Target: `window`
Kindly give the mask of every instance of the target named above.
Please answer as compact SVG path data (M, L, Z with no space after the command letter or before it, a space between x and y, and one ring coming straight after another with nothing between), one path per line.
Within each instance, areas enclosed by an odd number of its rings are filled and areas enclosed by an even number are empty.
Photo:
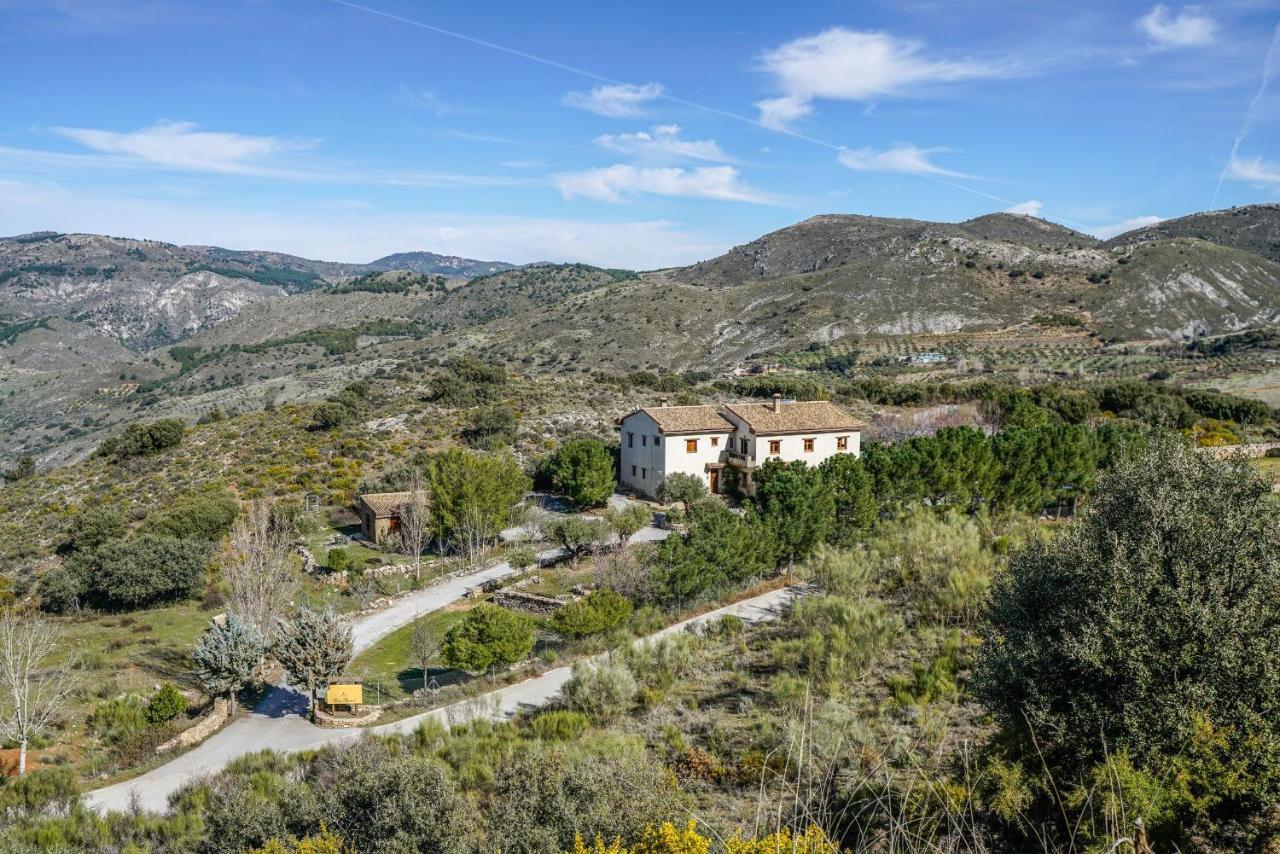
M749 440L745 437L740 437L740 450L743 455L747 455L749 451Z
M803 450L806 452L811 452L814 450L815 440L814 438L805 438L803 441Z
M836 442L837 450L847 450L848 446L848 436L838 436Z
M660 436L655 435L653 438L654 438L654 446L659 446L661 443Z
M631 465L631 473L632 477L635 477L637 473L637 466L635 465Z
M779 455L781 452L781 440L774 439L769 441L769 453L772 455Z
M698 449L698 440L694 438L692 439L686 439L686 449L687 453L697 453Z
M711 447L719 447L719 436L714 436L710 438L710 443Z
M642 446L647 446L647 435L642 435Z
M641 479L643 480L647 479L647 468L642 468L641 471Z
M628 448L634 447L634 433L629 431L627 434L628 440Z

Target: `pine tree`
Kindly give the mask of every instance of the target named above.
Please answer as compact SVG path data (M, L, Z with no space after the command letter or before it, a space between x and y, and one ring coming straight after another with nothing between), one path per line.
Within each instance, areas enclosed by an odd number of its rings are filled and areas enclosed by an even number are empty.
M211 696L227 695L234 712L235 694L250 680L265 654L266 642L264 635L254 624L230 612L222 623L213 623L204 633L192 654L196 675L205 691Z

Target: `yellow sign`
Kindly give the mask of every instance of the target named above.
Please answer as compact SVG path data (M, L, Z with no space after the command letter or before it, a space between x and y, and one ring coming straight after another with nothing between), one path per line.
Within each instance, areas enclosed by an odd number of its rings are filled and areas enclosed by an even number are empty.
M332 684L327 687L325 702L330 705L359 705L363 703L363 690L361 684Z

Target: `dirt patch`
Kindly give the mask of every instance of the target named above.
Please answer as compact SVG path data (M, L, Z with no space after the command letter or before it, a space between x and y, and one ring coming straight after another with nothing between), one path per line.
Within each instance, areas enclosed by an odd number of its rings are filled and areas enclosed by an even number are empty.
M0 750L0 774L6 777L17 776L20 750L16 748ZM39 762L39 752L29 749L27 755L27 772L29 773L42 767Z

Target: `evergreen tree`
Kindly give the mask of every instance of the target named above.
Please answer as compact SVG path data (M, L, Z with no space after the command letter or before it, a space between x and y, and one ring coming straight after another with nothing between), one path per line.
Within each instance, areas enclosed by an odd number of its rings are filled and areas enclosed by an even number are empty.
M616 467L614 459L602 442L593 438L581 438L569 441L560 446L548 461L547 468L554 488L579 506L589 507L603 505L616 489Z
M528 656L533 646L533 623L529 618L498 606L486 603L479 605L446 633L442 646L442 659L448 666L474 673L490 671L519 662Z
M247 684L262 661L266 650L266 639L255 625L229 612L222 623L212 623L202 636L192 654L196 676L206 693L212 696L226 695L234 708L235 694Z
M307 689L310 710L314 710L315 689L327 678L341 674L350 663L353 653L353 638L350 626L330 608L320 612L302 607L292 621L280 620L277 638L272 650L275 657L285 669L291 680Z

